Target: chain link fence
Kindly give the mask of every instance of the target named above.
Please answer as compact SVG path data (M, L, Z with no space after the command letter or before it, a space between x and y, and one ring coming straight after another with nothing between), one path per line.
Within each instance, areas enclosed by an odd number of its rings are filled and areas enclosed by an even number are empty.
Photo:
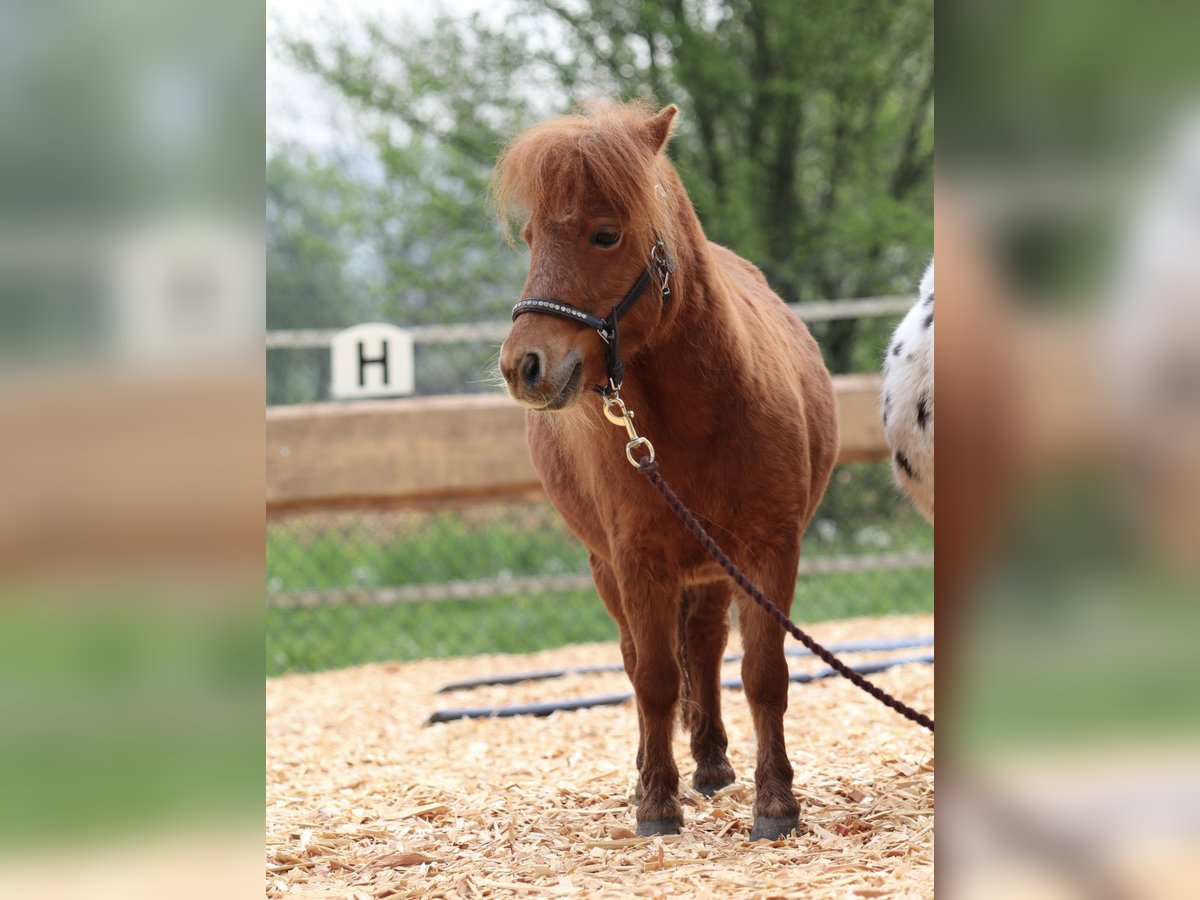
M289 517L268 523L266 559L266 672L311 671L371 662L494 653L521 653L579 642L616 640L616 628L591 584L585 551L547 502L519 502L440 511L338 511ZM792 614L799 622L933 610L933 533L895 489L887 463L840 465L807 534ZM498 344L508 326L495 324L414 329L418 394L492 391ZM317 401L328 398L329 367L328 332L272 332L268 337L268 395L273 403ZM854 314L870 316L869 342L883 348L897 315L908 307L907 298L878 298L844 309L824 303L815 318Z
M578 642L616 640L616 629L590 582L585 552L548 503L517 503L438 512L344 512L301 516L269 524L267 538L267 673L324 669L368 662L493 653L520 653ZM933 610L932 532L897 495L885 463L840 466L806 539L793 610L798 621Z

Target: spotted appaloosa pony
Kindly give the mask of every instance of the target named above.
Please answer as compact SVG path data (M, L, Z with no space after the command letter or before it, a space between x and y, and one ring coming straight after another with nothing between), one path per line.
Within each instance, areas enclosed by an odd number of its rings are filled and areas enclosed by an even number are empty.
M916 508L932 524L934 520L934 265L931 261L921 281L918 300L898 326L887 349L884 361L882 413L885 435L892 452L892 468L897 481L909 496Z
M604 318L648 270L659 277L620 322L621 355L625 362L623 398L656 448L661 473L743 570L786 612L791 606L803 532L824 493L837 452L838 430L831 380L815 340L768 285L757 267L708 240L678 177L663 151L677 110L671 105L652 117L638 105L610 105L538 125L515 139L498 161L494 184L497 210L526 217L522 235L532 254L523 296L543 298ZM640 835L678 834L683 822L671 739L677 706L690 733L695 788L708 796L734 781L720 709L720 669L734 588L647 481L631 469L623 448L628 436L603 418L600 398L589 388L605 383L604 341L586 324L549 315L517 317L500 353L500 368L512 397L527 409L527 435L532 459L549 497L587 549L596 588L618 626L625 669L635 689L639 723L637 828ZM758 742L753 838L777 838L799 825L782 725L789 695L783 631L759 607L738 592L745 687ZM662 270L650 261L655 243L675 264L668 297L661 289Z

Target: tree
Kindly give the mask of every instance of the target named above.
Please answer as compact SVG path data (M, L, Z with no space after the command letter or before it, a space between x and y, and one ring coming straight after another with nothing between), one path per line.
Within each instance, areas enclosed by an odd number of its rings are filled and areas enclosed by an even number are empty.
M337 327L353 322L359 310L347 269L354 236L352 188L333 168L308 158L293 160L277 154L268 159L266 170L266 323L268 329ZM267 353L267 404L297 403L324 396L329 377L327 354L275 350Z
M523 280L524 261L504 246L487 206L487 188L494 160L512 130L532 120L531 101L523 98L519 84L530 65L521 39L489 28L476 16L464 20L442 16L425 32L394 23L372 22L367 25L365 46L360 47L343 37L321 45L305 38L286 39L283 51L302 68L319 76L359 111L371 157L359 176L367 197L358 212L363 233L363 254L371 261L373 276L364 287L376 300L379 316L407 324L416 324L500 317L509 310Z
M931 0L794 3L789 0L699 0L654 0L634 5L602 0L526 0L527 9L548 14L564 26L573 53L552 54L563 89L577 91L581 84L603 85L622 96L678 102L684 113L672 151L710 237L756 262L787 302L911 291L932 248L932 196L933 6ZM848 370L859 323L849 320L824 325L823 346L834 371Z
M279 154L269 159L266 166L267 329L339 327L357 323L365 310L350 269L351 256L361 237L362 190L342 175L335 166L308 158L294 160Z
M486 184L496 155L506 139L533 120L599 94L677 102L684 113L671 152L710 236L757 263L789 302L910 291L932 248L932 0L823 0L801 4L785 0L654 0L635 4L606 0L520 0L504 32L489 27L477 16L467 19L440 18L424 33L372 21L361 45L342 36L320 46L304 38L285 41L288 55L358 107L368 125L379 171L366 229L381 274L375 288L395 318L415 322L498 314L506 310L520 283L524 259L501 246L486 213ZM858 344L859 323L847 320L815 327L834 371L849 370Z

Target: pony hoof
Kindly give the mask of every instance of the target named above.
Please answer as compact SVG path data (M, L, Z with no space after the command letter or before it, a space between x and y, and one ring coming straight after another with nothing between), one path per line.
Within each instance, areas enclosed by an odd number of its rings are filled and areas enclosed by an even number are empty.
M749 840L752 842L764 839L771 841L788 837L793 830L799 832L799 822L798 815L778 817L755 816L753 827Z
M693 782L693 786L695 790L707 798L711 798L719 791L733 783L735 779L731 779L727 780L722 780L707 782Z
M683 822L681 818L672 818L668 819L639 821L636 832L639 837L648 837L679 834L682 830Z

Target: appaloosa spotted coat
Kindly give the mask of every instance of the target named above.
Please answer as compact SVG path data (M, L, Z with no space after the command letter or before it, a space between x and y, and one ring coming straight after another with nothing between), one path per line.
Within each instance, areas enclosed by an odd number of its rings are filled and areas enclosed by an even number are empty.
M934 518L934 267L931 261L921 281L918 301L910 310L897 328L887 349L884 364L883 393L883 421L886 438L892 453L892 464L897 480L921 513L932 523Z

